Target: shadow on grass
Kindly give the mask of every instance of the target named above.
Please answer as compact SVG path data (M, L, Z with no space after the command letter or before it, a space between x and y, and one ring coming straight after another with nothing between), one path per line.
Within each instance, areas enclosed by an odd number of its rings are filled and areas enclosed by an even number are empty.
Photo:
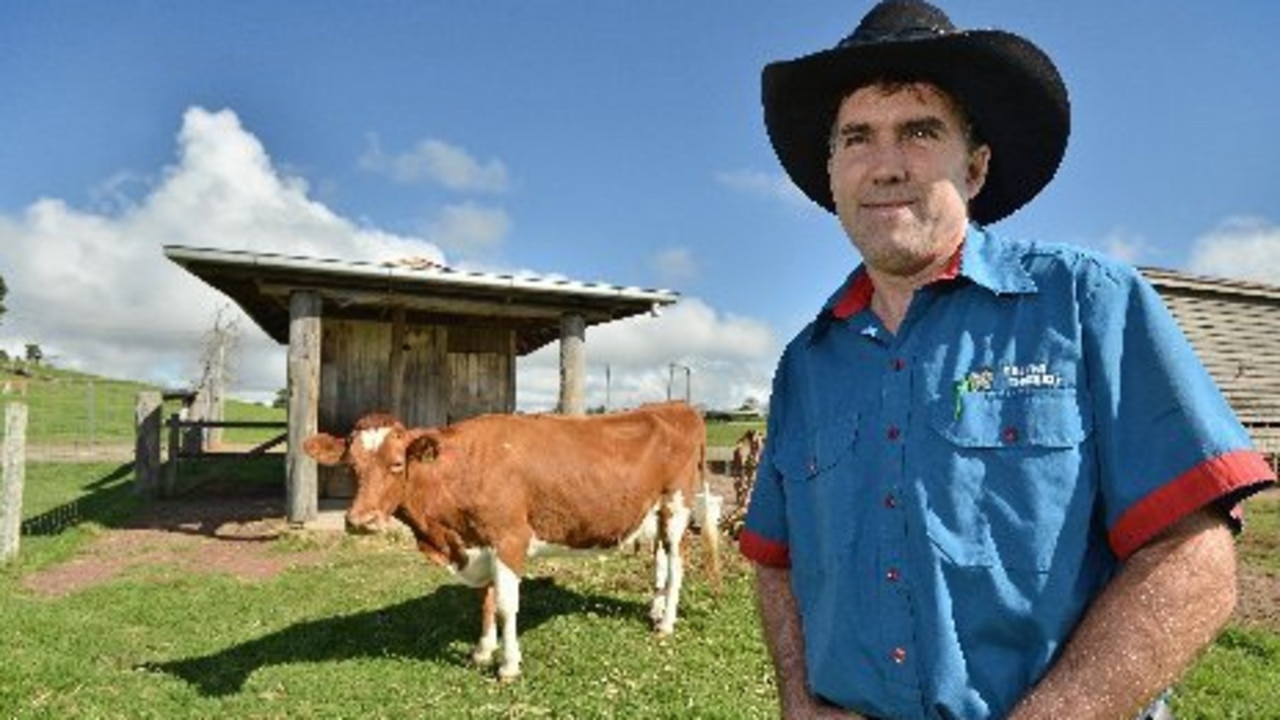
M105 526L119 525L138 504L132 490L133 463L124 463L102 477L83 486L86 493L70 501L34 516L26 518L21 523L21 534L27 536L53 536L81 523L92 522ZM29 469L29 473L34 474L35 470Z
M169 674L195 686L203 696L224 696L240 692L249 676L259 669L274 665L329 662L361 658L402 657L442 664L468 665L470 647L478 638L480 597L477 590L449 584L426 596L376 610L301 623L209 655L140 666L144 670ZM561 587L552 578L532 578L522 582L519 627L522 634L557 616L587 613L612 616L634 616L637 622L646 621L647 607L638 602L593 594L585 594Z

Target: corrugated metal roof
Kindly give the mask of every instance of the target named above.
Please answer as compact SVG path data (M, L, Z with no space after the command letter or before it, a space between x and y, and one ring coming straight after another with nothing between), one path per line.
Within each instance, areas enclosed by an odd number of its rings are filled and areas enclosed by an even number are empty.
M579 313L591 325L655 311L680 299L678 292L545 277L508 275L457 270L415 258L382 263L169 245L164 247L165 256L236 301L267 334L283 344L288 342L289 296L295 291L315 291L324 301L324 316L384 319L391 308L400 307L417 314L420 322L472 324L515 328L519 354L525 354L559 338L560 316Z

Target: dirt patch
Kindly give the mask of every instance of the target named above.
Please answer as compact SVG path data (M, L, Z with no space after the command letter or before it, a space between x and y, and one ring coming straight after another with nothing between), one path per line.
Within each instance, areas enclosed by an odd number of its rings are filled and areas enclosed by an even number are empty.
M1245 624L1263 626L1275 632L1280 632L1280 575L1242 565L1240 569L1239 586L1239 599L1235 615L1236 619Z
M321 549L284 553L272 549L272 541L292 531L285 518L283 500L256 497L203 497L150 503L123 527L106 529L70 560L23 578L23 587L45 595L58 596L71 594L136 570L170 569L188 573L222 574L248 581L266 580L290 567L320 563L325 555L324 542L317 543Z

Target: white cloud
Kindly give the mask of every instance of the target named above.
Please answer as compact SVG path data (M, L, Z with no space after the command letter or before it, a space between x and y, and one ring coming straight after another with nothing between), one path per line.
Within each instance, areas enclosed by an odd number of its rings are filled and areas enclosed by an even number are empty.
M436 139L425 139L407 152L396 155L386 155L376 135L370 135L367 148L359 162L363 169L386 176L400 183L410 184L426 181L437 183L452 190L497 193L505 191L509 182L505 165L496 159L482 164L463 149Z
M426 238L445 249L462 254L491 255L500 249L511 227L511 222L503 208L485 207L472 203L445 206L422 230Z
M221 311L242 330L230 380L233 393L267 399L285 384L285 352L226 298L163 256L162 246L169 244L379 262L408 256L445 262L440 245L473 247L498 243L511 227L505 211L469 205L446 207L428 226L427 238L396 235L344 218L310 197L307 181L277 168L258 139L243 128L234 112L192 108L185 113L177 141L177 162L152 179L121 175L105 181L92 209L78 209L57 198L40 199L16 214L0 214L0 272L8 285L7 312L0 320L0 348L21 356L26 343L37 343L54 365L108 376L184 387L198 378L202 342ZM697 299L684 299L657 318L642 317L587 330L588 401L595 406L606 402L604 367L610 367L610 402L615 408L665 398L672 362L689 367L693 401L712 407L736 406L749 397L765 399L773 367L773 339L768 327L750 318L723 316ZM518 387L522 409L550 409L558 396L558 345L521 359ZM683 378L678 376L674 394L684 396ZM489 271L503 272L494 262Z
M652 259L651 264L657 273L661 283L665 286L679 286L695 278L697 274L697 265L689 249L681 247L662 250Z
M1114 258L1130 264L1139 264L1151 252L1151 246L1143 236L1123 228L1116 228L1103 238L1101 245L1102 251Z
M58 365L118 377L178 385L194 381L201 340L219 310L231 301L163 257L163 244L378 261L413 255L444 261L439 248L421 240L358 227L308 198L306 181L277 173L259 140L242 128L235 113L194 108L186 111L178 138L178 163L165 169L149 193L133 201L118 191L118 178L107 182L110 211L79 210L58 199L40 199L16 216L0 216L0 262L9 290L6 313L0 320L0 345L12 354L34 341ZM284 385L283 351L235 308L244 335L243 358L235 386L247 391L269 392ZM129 183L149 188L151 184L129 179Z
M784 174L779 173L773 174L757 171L741 170L719 172L714 176L718 183L733 190L747 195L795 205L808 206L812 201Z
M1275 283L1280 276L1280 227L1266 219L1255 217L1237 217L1226 220L1213 230L1197 239L1192 247L1188 270L1197 274Z
M615 409L666 399L670 384L673 397L684 398L687 378L692 402L713 409L739 407L748 397L766 401L776 360L774 335L768 326L754 319L729 315L723 316L697 298L684 298L655 317L643 316L587 329L585 346L587 366L587 403L591 408L606 405ZM559 346L557 342L520 360L519 404L524 408L538 410L554 409L559 391Z

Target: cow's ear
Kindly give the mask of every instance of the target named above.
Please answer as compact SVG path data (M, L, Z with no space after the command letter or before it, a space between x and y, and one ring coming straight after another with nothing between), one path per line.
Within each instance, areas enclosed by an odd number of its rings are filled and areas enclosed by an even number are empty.
M413 461L432 462L439 456L439 443L437 438L428 435L424 435L416 438L406 447L406 459Z
M346 447L345 440L323 433L309 436L303 443L303 451L322 465L330 466L339 464L342 460Z

